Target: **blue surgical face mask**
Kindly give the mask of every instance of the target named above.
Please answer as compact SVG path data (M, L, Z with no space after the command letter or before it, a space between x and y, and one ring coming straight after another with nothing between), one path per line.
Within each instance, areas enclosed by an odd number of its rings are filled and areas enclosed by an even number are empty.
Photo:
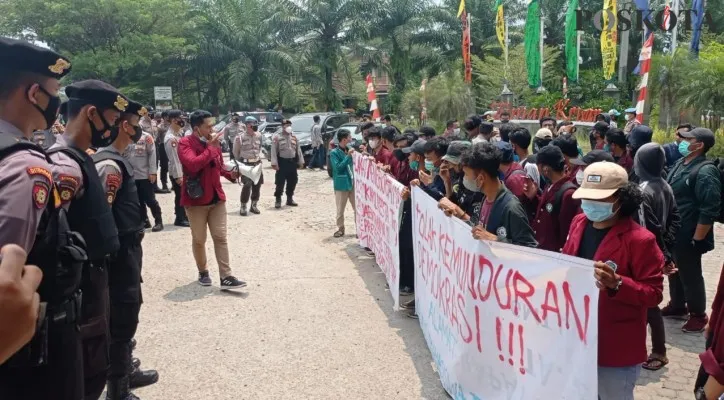
M680 154L684 157L686 157L691 153L689 148L690 144L689 142L683 140L679 143L678 147L678 150Z
M416 160L414 160L409 162L410 168L415 171L417 171L419 168L419 162Z
M425 160L425 169L430 172L435 172L435 167L433 162L429 160Z
M519 156L516 154L514 154L513 158L514 162L519 162L520 160Z
M468 190L476 193L481 191L479 187L477 185L476 180L467 178L468 177L463 177L463 186Z
M584 213L589 220L593 222L600 222L605 221L609 219L614 216L613 205L614 203L603 202L583 199L581 202L581 207Z
M610 150L610 144L605 144L603 150L606 152L610 152L611 148Z

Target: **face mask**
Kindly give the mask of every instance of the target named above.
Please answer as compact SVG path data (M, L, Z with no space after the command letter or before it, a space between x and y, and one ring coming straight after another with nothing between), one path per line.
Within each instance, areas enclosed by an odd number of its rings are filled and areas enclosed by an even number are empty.
M251 128L253 132L257 132L258 130L258 126L254 125ZM289 128L289 132L287 133L291 133L291 128Z
M459 135L460 133L460 128L456 128L453 130L453 134L455 135Z
M131 138L133 142L137 142L141 139L143 132L142 128L139 126L133 126L134 131L134 135Z
M433 162L429 160L425 160L425 169L430 172L434 172L435 171L435 167Z
M94 123L90 117L88 121L90 126L92 136L91 137L91 142L92 146L96 148L109 146L116 138L118 134L118 127L111 126L100 111L97 111L98 115L102 121L103 125L101 129L97 129ZM107 137L102 137L107 131L111 134Z
M546 184L551 184L551 182L550 178L545 175L545 171L543 170L541 170L540 176L541 176Z
M613 203L611 203L596 201L583 199L581 203L581 207L584 213L589 220L593 222L600 222L605 221L609 219L614 215L613 208Z
M182 128L185 126L185 121L181 120L180 120L176 122L177 125Z
M466 177L463 177L463 186L468 190L476 193L481 191L479 187L477 185L476 180L470 179Z
M576 174L576 180L579 186L582 184L584 176L584 170L580 168Z
M606 152L610 152L611 150L610 144L604 144L603 150Z
M394 157L399 161L405 161L403 160L407 157L406 156L402 151L401 149L395 149L393 152Z
M237 123L240 121L237 119L233 119L232 122L236 124Z
M285 127L284 130L285 133L290 134L292 133L292 128L290 127Z
M678 150L680 154L684 157L687 157L691 152L689 146L690 148L690 143L682 140L679 144L678 146Z
M375 149L379 143L378 140L374 139L369 141L369 146L373 149Z
M354 147L352 143L348 143L344 146L349 150L355 149L354 148Z
M50 129L53 125L58 116L58 112L60 108L61 100L59 96L53 96L46 90L41 86L39 86L39 90L46 94L49 99L47 107L43 110L41 107L36 104L32 104L43 116L45 120L46 124L46 129Z
M624 117L626 121L630 121L632 118L633 117L629 114L626 114Z
M516 154L514 154L513 158L514 162L519 162L520 160L519 156Z
M409 162L410 168L415 171L417 171L419 168L419 162L415 160Z

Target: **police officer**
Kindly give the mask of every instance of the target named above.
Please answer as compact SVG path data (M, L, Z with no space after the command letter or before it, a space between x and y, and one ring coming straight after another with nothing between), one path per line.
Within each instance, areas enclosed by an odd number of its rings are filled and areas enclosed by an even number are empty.
M130 144L126 150L125 154L133 167L133 173L139 199L143 208L144 220L144 228L151 228L147 213L147 208L150 208L155 223L152 228L152 232L157 232L163 230L162 215L161 208L155 197L154 186L157 177L156 172L157 165L156 158L156 148L152 135L147 131L142 131L140 139L134 143ZM142 118L148 118L148 112L143 106L138 113L143 114Z
M154 114L154 109L150 106L145 106L146 112L142 117L139 123L144 132L151 134L155 141L156 129L156 122L151 118Z
M248 210L255 214L260 214L257 204L260 197L260 189L263 182L263 174L261 170L261 160L260 156L262 136L258 131L258 123L255 117L250 116L245 117L245 126L243 131L234 138L232 154L235 159L246 167L254 168L258 166L259 174L258 180L255 184L251 177L247 176L244 171L240 170L241 176L241 181L243 185L240 198L241 204L240 215L245 216L247 215L246 205L251 197L251 208Z
M50 129L60 110L59 79L69 72L71 65L67 59L50 50L12 39L0 38L0 172L0 247L10 243L19 245L29 254L28 263L38 265L43 272L44 277L38 290L41 311L34 337L7 361L0 366L0 399L46 399L77 400L83 397L82 355L78 316L81 302L79 289L82 271L82 260L86 257L81 238L69 230L65 211L57 206L59 201L52 179L51 164L41 148L30 141L33 131ZM38 272L28 271L40 279Z
M182 117L182 112L179 110L170 110L168 113L169 127L164 137L164 151L167 156L169 172L171 179L172 187L174 191L175 219L174 225L184 227L190 227L184 208L180 205L183 176L183 170L178 155L178 142L183 136L183 129L185 122Z
M303 167L304 159L298 139L293 133L290 120L286 119L282 121L282 132L274 135L271 150L271 158L272 168L276 171L275 176L275 181L276 187L274 195L276 199L275 204L275 208L281 208L281 197L286 184L287 206L299 206L293 199L294 191L298 181L298 173L297 168Z
M232 152L234 141L237 136L240 132L244 130L244 126L239 123L240 119L237 114L233 114L231 118L231 122L229 123L223 128L221 133L226 140L228 147L230 151L230 159L233 157Z
M110 259L109 266L110 329L110 366L108 378L107 400L125 400L138 399L129 390L129 375L132 370L131 359L131 341L136 332L141 302L141 281L143 225L143 217L137 191L132 164L120 154L131 145L138 142L144 134L139 124L140 114L145 112L141 104L130 100L111 136L116 138L110 146L101 147L93 157L101 180L108 204L111 205L119 236L120 250ZM158 373L154 371L138 371L137 375L147 384L155 383L158 379Z
M63 208L68 209L68 217L71 228L81 234L87 243L88 261L84 267L81 287L83 294L81 332L83 338L84 358L85 398L97 399L104 389L108 367L107 361L108 343L108 284L107 257L117 252L119 247L118 234L112 213L94 163L86 151L91 147L100 148L106 146L113 141L116 121L128 105L128 100L109 84L94 79L74 83L66 88L68 122L64 134L57 137L56 144L48 151L54 162L53 173L57 183Z
M156 119L160 118L161 122L157 123L156 132L157 157L160 168L160 180L163 188L159 188L157 183L154 189L156 193L170 193L168 186L168 165L169 161L164 144L166 132L168 131L170 124L168 115L168 111L164 111L155 115Z

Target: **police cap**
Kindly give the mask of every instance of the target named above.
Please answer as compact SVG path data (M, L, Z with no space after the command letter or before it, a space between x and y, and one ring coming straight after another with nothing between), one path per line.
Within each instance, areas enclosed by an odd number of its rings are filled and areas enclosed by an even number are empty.
M102 109L115 109L124 113L129 105L128 99L124 96L114 87L104 82L96 80L86 80L74 83L66 88L65 90L70 102L77 102L83 104L90 104Z
M57 79L60 79L70 72L71 68L71 64L68 59L49 49L36 46L28 42L8 38L0 37L0 68L12 71L21 71L33 73Z
M128 104L124 112L122 113L127 114L137 115L141 117L147 115L148 111L142 104L129 99Z

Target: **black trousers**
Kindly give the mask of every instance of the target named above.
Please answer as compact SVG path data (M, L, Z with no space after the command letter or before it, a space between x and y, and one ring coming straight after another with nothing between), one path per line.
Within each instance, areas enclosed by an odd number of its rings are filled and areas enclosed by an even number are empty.
M188 219L186 215L185 210L180 204L181 198L181 185L177 184L175 179L172 176L171 182L174 194L174 203L175 207L174 209L175 217L176 221L184 221Z
M665 327L660 307L658 306L647 309L647 322L650 327L652 347L652 353L655 353L659 355L666 355L665 338Z
M412 223L411 200L410 198L403 203L403 214L400 228L399 237L400 274L400 288L407 287L414 289L414 277L415 279L413 246Z
M160 173L159 180L162 185L164 189L168 188L168 165L169 161L165 151L164 144L162 143L157 143L157 156L158 164L160 167Z
M141 289L141 272L143 255L140 235L132 234L120 238L121 244L119 251L111 260L109 264L110 331L111 342L110 347L110 358L109 379L121 377L129 374L132 368L131 361L131 340L135 335L137 327L142 298Z
M261 186L264 182L263 172L262 172L258 182L255 185L252 180L245 176L241 175L241 181L243 185L241 193L240 198L241 203L244 204L248 202L251 197L251 201L258 201L260 198L260 190ZM249 163L244 165L249 165L253 166L257 164L253 163Z
M669 287L671 303L675 308L684 309L688 307L688 311L692 314L699 315L705 314L706 310L706 292L704 280L702 272L702 255L694 249L694 247L687 243L684 243L675 245L673 257L679 272L669 277Z
M149 207L156 223L162 223L162 214L160 206L155 197L154 185L147 178L142 180L135 180L139 200L144 212L144 220L148 220L148 215L147 211Z
M278 169L275 174L275 182L276 188L274 194L275 197L280 197L285 190L285 183L286 185L286 195L289 197L293 196L298 180L297 162L295 158L289 159L278 157Z
M47 364L35 367L12 367L6 363L0 367L0 399L45 400L43 399L76 400L84 399L83 365L83 355L80 335L77 323L54 323L50 322L48 328L48 357Z
M109 339L110 341L108 322L109 309L108 290L108 270L105 259L88 263L84 271L83 282L81 286L83 293L82 313L83 315L80 330L83 343L83 363L85 394L85 400L97 400L102 393L106 384L109 361Z

